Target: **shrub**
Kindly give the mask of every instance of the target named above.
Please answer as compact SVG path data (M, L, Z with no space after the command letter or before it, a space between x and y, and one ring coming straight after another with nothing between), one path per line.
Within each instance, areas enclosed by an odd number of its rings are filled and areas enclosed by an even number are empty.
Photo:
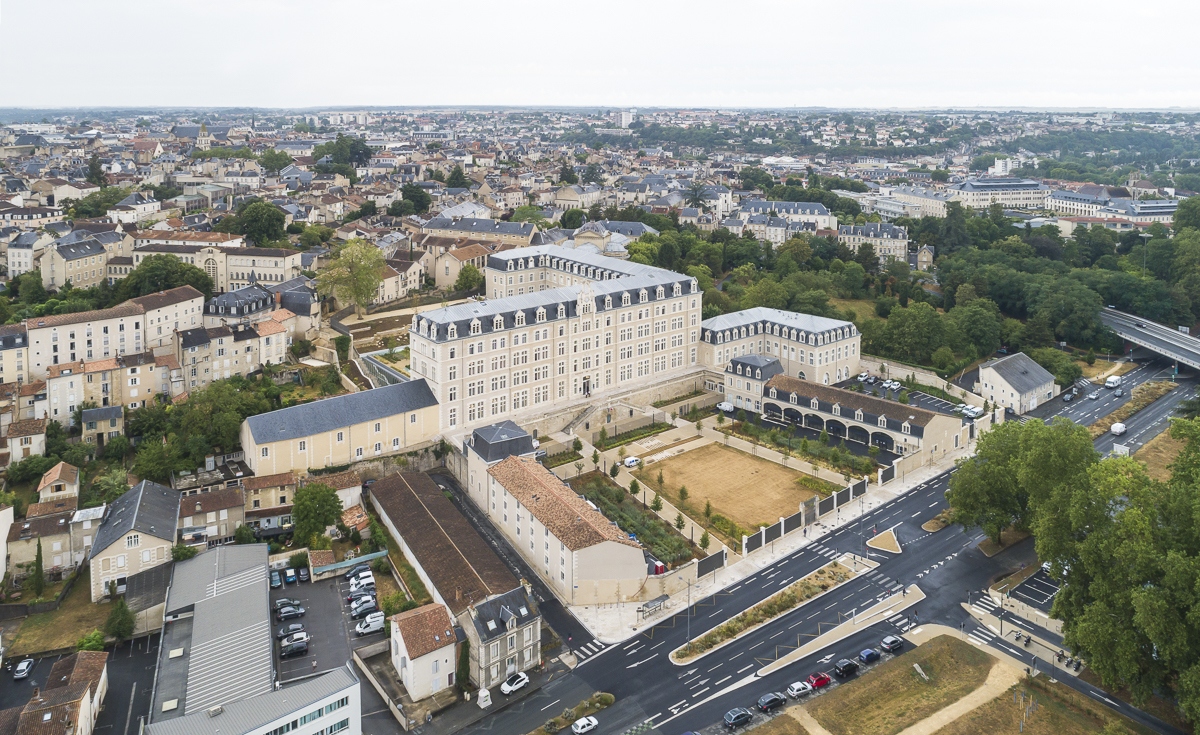
M542 727L544 731L549 735L553 735L558 731L559 727L555 719L548 720Z
M351 338L346 335L340 335L333 340L338 356L339 361L346 361L349 356L349 351L351 344Z
M290 556L288 562L289 567L298 569L303 568L307 568L309 564L309 557L307 552L299 552Z
M573 722L576 718L575 712L573 708L566 708L559 717L566 722Z

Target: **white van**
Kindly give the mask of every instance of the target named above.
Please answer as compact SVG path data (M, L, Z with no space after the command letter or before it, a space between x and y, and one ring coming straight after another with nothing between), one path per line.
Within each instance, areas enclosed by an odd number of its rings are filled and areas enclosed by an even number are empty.
M1111 432L1114 436L1118 436L1122 435L1126 433L1127 429L1126 425L1122 423L1114 423L1111 427Z
M365 573L351 581L350 587L351 593L367 587L375 587L375 581L373 575L369 573Z
M1117 375L1107 377L1104 387L1108 389L1111 389L1119 387L1122 385L1122 377Z
M357 636L361 636L366 635L383 630L385 620L384 613L380 611L368 614L366 618L359 622L355 627L355 632Z

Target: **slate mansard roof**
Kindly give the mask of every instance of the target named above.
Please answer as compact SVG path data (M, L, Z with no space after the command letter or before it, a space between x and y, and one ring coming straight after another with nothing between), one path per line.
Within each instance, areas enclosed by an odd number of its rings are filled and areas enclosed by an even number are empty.
M393 416L436 405L437 401L425 380L421 379L299 405L249 417L247 421L251 434L257 444L302 438L374 420Z
M703 341L717 344L752 334L775 333L775 327L788 334L788 339L798 339L808 342L808 337L824 336L824 341L857 335L857 330L851 322L762 307L755 307L703 320L701 327ZM840 338L837 334L837 330L843 330ZM743 327L748 330L746 334L742 334Z

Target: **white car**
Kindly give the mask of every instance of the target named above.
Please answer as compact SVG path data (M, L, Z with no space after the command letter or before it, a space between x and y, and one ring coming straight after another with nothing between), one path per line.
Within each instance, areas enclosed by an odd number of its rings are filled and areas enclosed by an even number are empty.
M860 382L864 381L869 377L869 373L865 372L863 372L858 375L856 379Z
M297 632L282 639L280 643L281 647L285 647L292 644L303 642L307 643L310 639L309 635L305 632Z
M364 576L352 581L350 587L351 592L352 592L375 587L375 581L373 576Z
M729 413L734 412L734 408L733 404L727 401L716 404L716 409L722 412Z
M584 733L590 732L598 726L598 720L593 716L585 716L576 721L572 726L572 732L576 735L581 735Z
M500 688L502 694L508 695L517 691L526 686L529 682L529 678L527 674L523 673L518 673L512 675L502 683Z
M791 684L786 691L787 695L793 698L798 698L803 695L813 692L812 685L807 682L802 681Z
M636 468L641 460L636 457L627 457L624 461L624 466L627 468Z

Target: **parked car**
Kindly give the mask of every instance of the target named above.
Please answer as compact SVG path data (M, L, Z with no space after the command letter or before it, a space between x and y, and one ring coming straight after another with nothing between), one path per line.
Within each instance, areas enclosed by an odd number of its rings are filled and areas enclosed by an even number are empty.
M879 652L872 648L867 648L860 652L859 659L863 664L867 664L879 660L880 656Z
M796 682L789 686L787 690L788 695L794 698L798 698L803 695L810 694L813 690L812 685L804 681Z
M287 607L290 606L295 607L300 605L300 601L295 599L283 597L285 598L279 598L273 602L272 607L273 610L277 611L283 607Z
M14 669L13 678L15 680L19 680L27 678L30 674L35 664L35 659L27 658L18 663Z
M282 639L294 634L305 631L304 625L300 623L293 623L284 626L279 629L276 636L278 639Z
M296 606L287 606L276 611L276 617L278 621L296 618L304 616L306 610L302 607Z
M749 723L753 716L749 710L739 707L731 710L724 716L724 722L727 728L734 729Z
M848 659L841 659L834 665L835 673L841 678L845 678L857 673L858 667L855 662Z
M731 413L734 411L734 407L732 403L727 401L723 401L716 404L717 410L723 412L727 413Z
M577 720L572 726L572 732L576 735L581 735L595 729L598 725L598 720L593 716L586 716Z
M304 631L300 631L292 634L282 640L281 645L285 647L291 645L302 642L307 643L310 639L308 633Z
M548 456L547 450L541 450L539 449L534 451L534 458L536 461L540 461Z
M355 566L344 574L344 579L349 580L357 576L363 572L367 572L371 570L367 563L363 563Z
M1074 399L1075 395L1072 391L1069 393L1065 393L1063 399L1064 402L1070 402Z
M374 597L374 590L362 589L350 593L346 598L346 604L354 604L358 599L365 598Z
M297 642L281 648L280 654L281 658L286 658L306 654L308 650L308 645L306 641Z
M378 611L378 608L373 599L367 603L362 605L356 610L352 609L351 616L352 619L357 620L365 617L370 614Z
M638 457L628 457L624 460L624 464L626 468L633 468L637 467L640 461Z
M860 382L864 382L869 376L869 372L863 372L858 375L856 379Z
M809 676L807 680L808 682L814 690L827 686L831 683L831 679L828 674L820 671Z
M297 579L296 570L289 567L284 570L284 580L285 584L291 584L296 583Z
M310 581L310 573L307 567L303 567L298 570L299 581L306 583Z
M511 694L525 687L529 682L528 674L523 673L516 673L507 678L501 685L501 693L507 695Z
M356 636L361 636L384 630L385 617L382 611L368 615L355 626L355 630Z
M782 693L774 692L770 692L760 697L756 704L760 711L767 712L780 706L786 703L786 698Z
M269 575L271 589L276 589L282 587L282 579L279 572L276 570L270 570Z
M882 639L880 646L884 651L893 653L902 649L904 644L904 640L896 636L891 636L889 635Z

